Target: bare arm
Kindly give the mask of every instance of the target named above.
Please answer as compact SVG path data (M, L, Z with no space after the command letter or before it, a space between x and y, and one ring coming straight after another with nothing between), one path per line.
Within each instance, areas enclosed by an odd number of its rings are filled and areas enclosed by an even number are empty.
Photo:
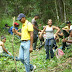
M57 35L60 30L58 27L54 26L53 25L53 29L56 29L57 31L56 33Z
M12 54L9 53L8 52L5 48L4 44L2 44L2 47L5 52L10 55Z
M14 28L12 29L13 33L14 33L20 36L21 36L21 33L19 32Z
M72 43L72 40L66 40L67 43Z
M46 30L46 26L45 26L41 34L43 34L45 31Z
M69 29L63 28L62 28L62 30L66 30L68 33Z
M44 35L44 33L46 29L46 27L44 27L44 28L40 33L39 37L41 40L43 33Z
M34 51L33 50L33 31L30 31L30 52Z
M38 31L42 31L40 30L36 27L35 26L33 23L33 28L37 30Z
M58 33L58 35L63 36L63 33Z
M62 40L63 42L72 43L72 40L68 40L64 39Z

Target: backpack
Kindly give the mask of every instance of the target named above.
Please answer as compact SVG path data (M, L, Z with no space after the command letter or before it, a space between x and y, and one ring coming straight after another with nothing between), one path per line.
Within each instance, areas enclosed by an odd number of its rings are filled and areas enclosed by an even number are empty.
M56 53L56 57L59 58L63 56L64 54L64 53L61 49L57 49Z

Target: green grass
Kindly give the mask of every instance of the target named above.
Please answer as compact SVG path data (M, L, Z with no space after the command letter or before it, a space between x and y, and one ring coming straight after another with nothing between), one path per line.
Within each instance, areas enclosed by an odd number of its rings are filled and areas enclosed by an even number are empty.
M42 49L38 51L33 51L30 55L30 60L31 64L36 65L37 68L36 68L35 72L72 72L72 46L69 48L71 49L65 50L65 54L62 58L58 59L56 57L52 58L54 59L46 60L46 55L44 47L42 47ZM6 23L10 26L12 26L13 20L12 22L12 18L5 18L7 19L3 19L1 22L0 31L0 38L2 34L3 35L6 36L7 39L5 45L7 50L8 49L13 55L12 42L12 35L8 34L7 31L2 29ZM15 64L13 60L8 58L9 57L0 57L0 72L16 72L15 68ZM19 54L20 41L19 43L20 40L15 37L14 42L14 46L15 56L18 56ZM19 61L15 62L17 63L17 68L18 72L25 72L25 69L23 64ZM60 48L61 44L61 39L60 42L57 44ZM20 27L21 29L21 23L18 21L17 21L20 25L19 29ZM31 18L28 18L29 21L31 21ZM37 45L39 46L39 40Z
M46 55L44 47L42 47L42 49L38 51L34 51L30 54L30 58L31 64L36 65L37 68L36 68L35 72L72 72L72 46L70 49L66 50L65 49L65 54L62 58L58 59L56 57L52 58L54 59L46 60ZM16 72L15 68L15 64L13 60L8 58L9 57L0 57L0 71L3 72L1 71L6 72ZM5 44L5 45L9 51L13 54L12 45L11 39L12 41L12 35L9 35L9 34L5 32L4 34L2 33L0 36L3 34L4 35L5 35L7 39L6 43ZM18 40L15 36L14 44L15 56L18 56L19 55L19 51L20 43L17 42L21 40ZM19 61L17 61L17 68L18 72L25 72L25 69L23 64ZM39 43L38 44L39 46Z

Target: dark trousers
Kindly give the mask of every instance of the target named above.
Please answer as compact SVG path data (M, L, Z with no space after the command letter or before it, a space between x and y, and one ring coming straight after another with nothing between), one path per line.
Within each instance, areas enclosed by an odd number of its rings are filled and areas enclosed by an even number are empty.
M64 50L66 49L64 48L69 46L65 43L67 42L62 42L62 50Z

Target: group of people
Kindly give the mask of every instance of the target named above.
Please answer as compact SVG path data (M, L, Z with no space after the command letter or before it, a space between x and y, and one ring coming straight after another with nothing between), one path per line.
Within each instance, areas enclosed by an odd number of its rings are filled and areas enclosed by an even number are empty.
M51 58L55 57L54 56L53 47L56 47L56 38L57 36L63 38L62 43L62 50L65 50L65 46L68 47L72 44L72 26L70 21L68 21L66 22L67 26L61 29L64 31L61 31L59 27L52 25L52 19L48 19L47 25L45 26L44 26L43 30L41 30L37 27L39 27L36 20L39 18L39 15L35 15L33 19L32 18L32 22L28 22L30 21L26 20L26 16L22 13L20 13L17 18L17 20L19 20L22 24L21 34L19 31L14 28L12 28L12 32L17 35L21 37L21 43L19 51L19 59L25 66L25 68L26 72L28 72L33 71L36 67L31 64L30 63L30 53L34 50L36 49L38 37L39 37L40 41L44 41L45 43L46 56L46 60L50 58L50 56L51 53ZM1 37L0 48L0 52L3 52L3 49L7 54L12 55L5 49L4 44L5 40L6 42L6 37L1 38L3 37ZM55 34L54 33L55 28L57 30ZM49 55L49 50L50 52L50 53Z

